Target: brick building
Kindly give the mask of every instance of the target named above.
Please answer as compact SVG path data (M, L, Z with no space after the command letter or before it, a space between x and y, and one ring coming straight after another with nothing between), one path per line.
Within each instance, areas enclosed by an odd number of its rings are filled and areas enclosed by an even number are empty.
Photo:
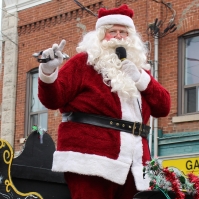
M164 1L148 0L103 0L82 0L80 2L94 13L97 13L98 9L103 6L108 8L117 7L124 3L128 4L135 12L133 19L137 30L141 35L143 39L149 47L150 51L148 58L152 65L152 71L154 75L163 86L170 92L172 101L170 114L167 117L158 119L152 118L149 123L152 125L153 141L152 153L157 156L167 159L173 157L191 157L196 155L199 151L199 145L197 144L199 136L199 93L198 89L199 85L199 52L197 49L199 42L199 0L172 0L168 2ZM81 8L73 1L64 0L16 1L3 0L2 10L2 33L3 41L1 41L1 73L0 90L1 112L1 138L7 139L14 147L16 152L20 151L23 145L22 138L26 138L31 130L31 126L35 123L46 129L56 143L57 136L57 128L61 118L59 111L46 110L38 101L37 96L36 82L38 73L38 63L32 55L34 52L38 52L52 46L53 43L58 43L64 38L67 42L64 52L71 57L76 53L75 49L83 34L95 28L96 17ZM164 23L160 28L159 37L163 32L169 23L173 18L176 25L177 30L161 38L154 37L151 33L156 18Z

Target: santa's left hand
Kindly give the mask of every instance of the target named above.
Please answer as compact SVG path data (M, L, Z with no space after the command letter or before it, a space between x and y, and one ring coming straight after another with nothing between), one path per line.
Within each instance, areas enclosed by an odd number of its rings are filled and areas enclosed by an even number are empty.
M124 59L126 60L122 61L122 66L121 70L130 76L134 82L137 82L140 78L141 74L139 70L135 64L129 60L128 59Z

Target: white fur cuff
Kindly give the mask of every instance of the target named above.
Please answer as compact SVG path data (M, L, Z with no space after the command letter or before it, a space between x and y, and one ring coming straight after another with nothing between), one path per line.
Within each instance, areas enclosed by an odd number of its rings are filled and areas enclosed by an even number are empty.
M55 72L48 76L43 73L41 67L39 67L39 77L41 80L42 81L45 83L49 84L52 83L57 79L58 75L58 68L56 68Z
M149 75L142 69L141 70L141 74L140 78L135 84L137 88L139 91L143 91L147 89L145 88L147 88L149 83L151 79Z

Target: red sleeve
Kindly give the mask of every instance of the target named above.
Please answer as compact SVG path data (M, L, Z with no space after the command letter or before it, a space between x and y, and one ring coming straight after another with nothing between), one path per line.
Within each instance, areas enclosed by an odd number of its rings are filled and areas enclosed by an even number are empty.
M69 60L63 65L59 71L58 76L58 77L54 82L49 84L45 83L39 79L38 86L38 96L43 105L47 107L46 108L55 110L60 108L64 106L75 98L81 88L82 77L84 73L83 72L82 66L86 64L87 59L87 55L82 53L75 56Z
M151 77L151 82L150 80L148 87L147 85L147 89L141 92L142 95L145 99L150 107L151 111L151 115L154 117L164 117L168 115L170 110L171 105L171 101L169 92L162 86L161 86L159 82L158 82L149 74Z

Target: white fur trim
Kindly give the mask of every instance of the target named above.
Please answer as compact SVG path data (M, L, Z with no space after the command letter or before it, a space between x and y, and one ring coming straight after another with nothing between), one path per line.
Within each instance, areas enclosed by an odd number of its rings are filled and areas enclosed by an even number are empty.
M142 160L143 152L142 138L139 136L132 136L131 139L133 139L133 143L132 143L134 147L132 151L132 155L128 154L126 155L129 157L132 157L132 165L131 170L133 174L135 182L136 187L138 191L147 190L149 187L149 180L148 176L145 176L145 180L143 177L143 164ZM130 100L132 101L127 101L120 96L120 100L122 109L122 119L130 121L135 121L142 122L142 118L137 100L137 98L134 98ZM138 97L138 98L140 105L140 107L142 107L141 96L139 92Z
M43 73L40 65L39 67L39 77L41 80L42 81L45 83L49 84L52 83L57 79L58 75L58 68L56 68L55 72L48 76Z
M139 150L142 149L143 149L142 140L143 139L139 136L135 136L136 144L135 149L136 153L133 154L133 162L132 167L131 169L134 177L135 183L137 190L141 191L146 190L149 188L149 180L147 176L146 177L144 180L143 175L143 164L142 162L143 150Z
M125 15L116 14L114 15L110 15L104 16L98 19L96 23L96 28L97 30L100 26L105 25L110 25L115 24L124 25L132 28L135 29L134 23L132 19L129 17Z
M55 151L53 157L53 164L52 171L67 172L67 171L82 174L99 176L112 181L119 184L124 184L129 170L130 168L130 164L128 164L102 156L88 154L84 154L76 152L68 151L69 152L65 152Z
M120 161L128 164L130 169L130 166L132 162L132 158L133 156L135 143L134 138L132 135L125 132L120 132L120 137L121 141L120 152L118 159Z
M140 92L137 93L138 97L139 98L134 97L134 98L127 99L123 99L122 95L119 95L119 97L121 105L122 113L122 119L125 120L133 122L135 121L138 122L142 122L142 117L137 100L138 98L140 105L141 108L142 106L141 97Z
M141 75L139 79L135 84L138 90L140 91L144 91L147 87L151 79L149 75L142 69L141 70Z
M149 188L150 179L149 179L148 175L145 175L145 178L143 178L143 165L138 165L140 166L132 166L132 168L131 169L134 177L136 188L139 192L140 191L148 190Z
M128 172L129 172L130 166L133 160L133 154L138 153L134 149L136 145L135 136L132 135L125 132L120 132L121 137L121 141L120 152L118 159L114 160L103 156L94 155L90 154L85 154L77 152L67 151L69 152L55 151L53 157L53 162L52 171L61 172L68 172L66 171L87 175L91 175L103 177L103 178L122 185L125 183Z

